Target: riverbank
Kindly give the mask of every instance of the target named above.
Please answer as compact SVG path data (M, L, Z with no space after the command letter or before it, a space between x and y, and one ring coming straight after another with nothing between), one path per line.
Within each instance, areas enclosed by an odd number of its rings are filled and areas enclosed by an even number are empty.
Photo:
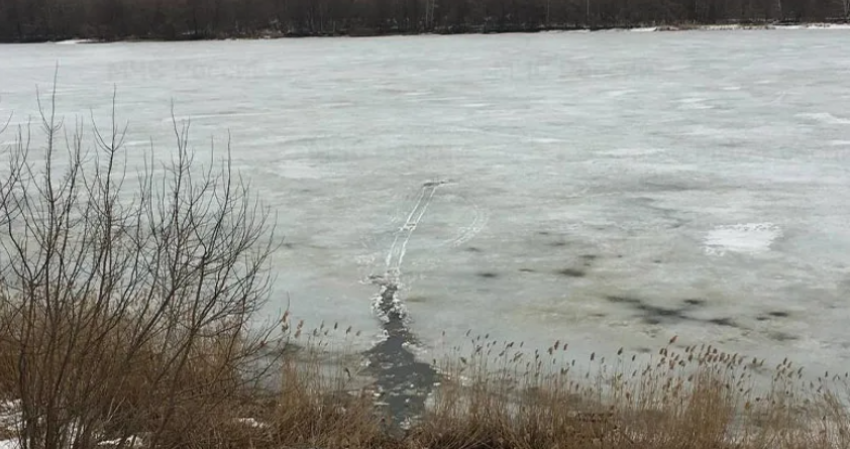
M395 423L386 406L398 393L380 388L381 380L363 376L369 369L360 357L330 350L322 338L345 337L338 327L304 331L303 346L281 359L279 389L248 389L201 410L189 421L166 424L199 440L186 442L205 447L399 449L484 449L633 447L638 448L832 449L848 445L848 413L843 405L847 374L830 377L828 373L813 383L804 380L804 369L787 360L778 363L727 353L708 344L686 345L674 338L644 363L639 355L619 351L615 354L592 354L589 359L573 360L568 343L557 341L544 352L525 353L520 343L496 341L472 334L466 343L459 343L455 355L435 362L440 375L426 409L404 423ZM95 440L82 447L136 448L161 447L177 440L156 441L150 437L156 431L121 419L140 410L125 410L94 432ZM0 448L18 448L21 401L8 396L0 406ZM753 373L771 372L772 385L754 385ZM72 420L58 430L73 433ZM208 385L208 379L199 376L198 385Z
M59 40L47 39L39 39L29 40L24 43L53 43L66 45L81 44L90 44L118 42L157 41L171 42L205 40L263 40L293 38L324 37L379 37L429 35L486 34L531 33L563 33L576 32L585 33L608 32L673 32L696 31L730 31L753 30L850 30L850 22L812 22L808 23L778 24L766 23L710 24L697 25L689 24L625 27L603 27L595 28L573 27L555 27L535 29L502 29L498 30L482 28L461 30L450 29L421 33L381 32L375 30L363 29L342 33L333 33L329 34L319 33L312 34L283 32L270 30L239 36L201 36L187 35L174 38L151 37L145 38L132 36L127 38L110 40L93 38L78 37Z

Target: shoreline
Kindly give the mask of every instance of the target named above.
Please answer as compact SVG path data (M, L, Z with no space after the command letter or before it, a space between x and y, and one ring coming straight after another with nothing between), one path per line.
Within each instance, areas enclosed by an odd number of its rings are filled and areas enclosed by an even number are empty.
M595 28L563 26L544 27L539 29L516 29L488 30L478 26L467 30L446 30L416 33L394 32L364 32L356 30L333 34L310 34L288 33L276 31L260 31L251 35L241 36L203 36L187 35L175 38L154 37L150 38L128 37L120 39L74 38L59 40L41 39L13 42L0 42L0 44L55 44L60 45L157 42L223 41L293 39L316 38L366 38L410 36L446 36L469 35L522 34L558 33L640 32L736 31L808 30L850 30L850 21L831 22L767 23L703 24L695 25L689 24L622 27L601 27Z

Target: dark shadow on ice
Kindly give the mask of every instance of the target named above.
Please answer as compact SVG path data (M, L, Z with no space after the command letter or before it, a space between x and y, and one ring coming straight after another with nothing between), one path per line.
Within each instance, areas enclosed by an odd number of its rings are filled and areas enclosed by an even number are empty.
M707 304L707 300L691 298L683 300L681 305L677 307L662 307L651 304L641 299L632 297L625 296L609 295L605 299L614 304L620 304L637 312L637 318L646 324L655 325L685 321L699 322L705 324L727 327L741 328L733 319L727 317L711 318L705 319L692 316L691 313ZM757 320L761 321L763 320L760 316Z
M586 276L586 272L582 270L571 268L565 268L557 271L556 273L562 276L569 277L578 278Z
M778 342L783 343L791 341L799 340L799 337L783 332L772 332L768 334L768 337L773 340Z

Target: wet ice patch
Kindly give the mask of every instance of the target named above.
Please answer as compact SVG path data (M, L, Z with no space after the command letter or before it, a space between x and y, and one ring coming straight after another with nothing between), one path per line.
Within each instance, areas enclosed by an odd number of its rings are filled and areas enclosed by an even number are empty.
M402 347L412 354L416 357L421 358L428 354L428 350L424 347L419 344L412 342L407 341L402 343Z
M389 338L389 333L383 328L381 331L375 334L370 342L370 347L374 348L380 344L386 342Z
M782 235L781 228L771 223L749 223L718 226L708 232L704 239L704 249L707 254L721 256L729 252L745 254L757 254L768 252L774 241Z
M403 321L407 320L408 316L408 311L396 292L393 295L391 301L387 303L386 293L389 286L385 285L381 288L380 293L373 298L372 309L375 314L382 323L386 324L390 323L393 317L397 317Z

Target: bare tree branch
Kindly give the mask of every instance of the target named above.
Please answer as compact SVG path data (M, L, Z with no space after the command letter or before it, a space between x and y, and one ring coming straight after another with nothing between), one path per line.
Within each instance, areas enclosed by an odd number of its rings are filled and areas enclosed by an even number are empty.
M33 162L30 140L20 128L16 142L8 151L8 178L0 183L0 222L9 234L0 238L0 308L17 316L3 321L15 352L15 384L1 386L20 398L23 417L19 434L22 448L56 449L92 447L107 434L121 438L121 445L143 432L151 447L180 447L202 424L189 419L192 410L201 411L236 398L244 388L254 384L254 364L273 342L271 328L255 328L250 322L267 297L270 280L265 266L275 246L267 210L261 208L247 185L232 169L229 139L226 157L218 163L212 154L208 164L200 165L189 145L188 123L180 125L171 110L176 149L170 162L157 166L152 151L137 170L138 185L128 191L128 162L124 145L129 125L118 126L115 91L108 127L100 126L91 112L91 144L84 137L84 126L77 122L72 132L65 130L56 110L56 87L54 83L49 105L38 99L44 158ZM66 152L55 151L64 142Z

